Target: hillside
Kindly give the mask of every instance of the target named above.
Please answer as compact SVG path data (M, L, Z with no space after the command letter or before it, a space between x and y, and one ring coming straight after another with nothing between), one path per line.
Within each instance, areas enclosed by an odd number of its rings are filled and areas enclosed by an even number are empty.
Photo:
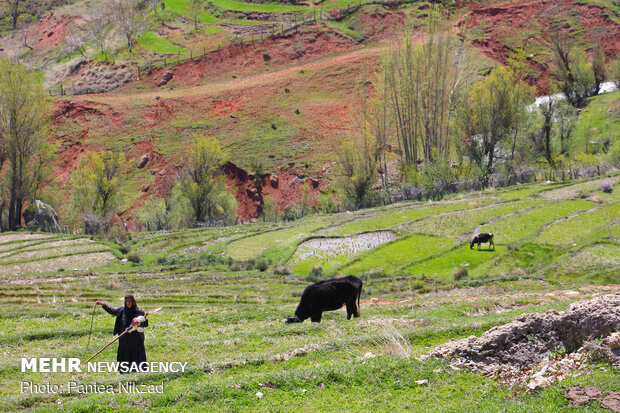
M331 182L334 162L342 141L354 134L361 85L376 84L376 74L387 44L406 22L417 28L416 36L422 39L421 27L430 7L428 2L375 3L352 1L329 1L318 4L246 3L235 1L213 1L197 16L196 31L188 1L168 0L156 4L155 19L130 53L119 36L109 36L106 52L101 52L96 42L84 40L82 52L76 50L68 33L81 34L105 8L104 2L52 2L49 9L39 10L40 22L24 14L21 32L2 31L2 54L12 56L45 74L45 83L54 102L51 108L49 140L58 146L50 186L63 194L57 197L68 199L72 194L67 181L85 151L122 149L129 161L124 170L127 184L119 214L124 220L135 221L135 211L148 198L160 196L162 190L177 174L192 138L197 135L216 137L231 156L231 162L243 170L231 169L228 178L240 201L239 214L244 220L256 217L257 204L243 194L253 190L251 182L243 178L257 162L287 182L296 182L288 192L272 191L282 210L292 203L308 177L320 181L312 186L324 188ZM549 76L550 56L543 46L552 26L560 26L584 44L600 46L609 62L620 52L618 10L614 2L563 0L559 2L455 2L440 6L453 29L477 49L483 72L496 63L506 63L510 52L520 49L529 57L527 78L541 96L550 92ZM151 160L147 168L137 169L133 166L146 154ZM588 132L588 138L597 142L600 132ZM56 201L62 217L68 217L61 202Z
M563 381L547 388L525 391L534 370L522 370L516 385L506 385L509 375L489 376L451 367L447 361L418 359L432 348L453 339L477 336L524 313L563 310L575 301L617 292L620 272L619 175L608 177L567 184L539 184L466 194L437 202L408 202L352 213L313 216L288 224L262 224L162 233L132 233L121 245L77 236L12 233L0 235L1 314L0 340L5 356L0 366L3 387L0 408L9 411L26 408L37 410L99 411L133 409L155 411L196 411L228 409L241 411L306 410L352 410L470 411L473 404L485 411L607 411L594 402L571 408L565 395L570 387L588 385L617 392L617 371L590 360L587 369L562 372ZM146 341L149 361L189 361L189 370L184 375L156 373L127 376L141 384L165 384L164 395L16 395L21 380L112 384L114 377L106 374L18 374L17 359L24 356L87 357L111 338L112 319L97 308L92 339L88 346L93 301L100 298L114 305L127 290L133 292L144 310L162 309L150 318ZM356 274L364 280L360 319L346 322L343 310L324 313L322 324L284 325L284 317L293 313L304 287L319 276L308 276L309 269L319 264L326 274ZM475 230L495 233L495 250L469 248L468 241ZM101 353L99 361L114 359L113 347ZM611 194L600 191L603 180L613 183Z

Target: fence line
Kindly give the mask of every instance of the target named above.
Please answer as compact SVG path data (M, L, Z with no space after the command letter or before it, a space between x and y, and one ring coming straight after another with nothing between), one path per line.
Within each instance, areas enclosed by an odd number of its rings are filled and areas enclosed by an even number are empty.
M149 74L152 70L177 64L182 62L200 60L206 55L217 54L219 59L222 60L221 51L228 48L230 57L232 58L231 49L239 46L245 55L244 44L252 44L256 42L263 42L269 39L274 40L298 32L301 27L319 22L340 21L344 19L366 5L381 5L393 7L404 4L413 3L417 0L365 0L358 4L331 10L324 14L322 2L317 16L316 5L312 11L312 15L305 12L293 14L294 19L292 23L278 22L263 25L265 29L261 28L258 33L238 34L225 45L220 44L217 49L208 51L203 45L202 55L191 50L185 54L178 53L150 61L137 68L138 81L144 73ZM73 81L70 85L59 83L47 89L50 96L79 95L105 93L105 91L86 88L77 88ZM278 30L275 29L280 26Z

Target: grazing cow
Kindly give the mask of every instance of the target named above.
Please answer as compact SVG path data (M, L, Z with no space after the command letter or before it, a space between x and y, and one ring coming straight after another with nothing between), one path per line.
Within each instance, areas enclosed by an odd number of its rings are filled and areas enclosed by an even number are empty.
M473 249L473 247L476 243L478 246L478 250L480 250L480 247L481 243L489 243L489 249L493 248L494 250L494 244L493 240L494 234L490 233L481 233L483 234L476 235L470 243L470 249Z
M287 317L286 323L302 323L305 319L310 318L312 322L320 322L323 311L339 310L345 303L347 311L347 321L353 316L360 317L359 303L362 287L362 280L354 276L345 277L328 280L320 281L305 288L301 296L300 302L295 312L295 315Z

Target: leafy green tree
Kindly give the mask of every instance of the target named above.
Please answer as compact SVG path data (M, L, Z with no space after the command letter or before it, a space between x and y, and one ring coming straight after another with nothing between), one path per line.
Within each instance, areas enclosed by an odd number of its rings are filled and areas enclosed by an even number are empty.
M45 118L49 105L42 85L41 78L38 74L30 72L23 66L6 59L0 59L0 170L7 181L6 186L8 190L8 205L3 201L4 207L8 206L8 227L10 231L18 228L20 224L24 203L34 199L36 192L44 177L45 166L47 162L46 155L49 147L45 139L46 122ZM6 168L2 168L6 162Z
M344 145L340 152L337 164L337 183L340 191L349 205L354 208L358 209L364 207L372 193L372 189L377 181L377 164L373 154L366 140L362 142L358 143L350 142Z
M215 138L198 138L190 151L186 170L179 183L182 189L184 196L188 199L193 212L194 219L199 222L205 222L211 219L230 219L236 215L237 203L235 197L226 189L225 178L222 174L222 167L228 158Z
M116 151L100 154L93 152L87 152L82 158L79 166L72 176L73 194L75 206L81 211L87 233L94 233L101 229L106 229L109 222L120 202L121 176L121 168L125 161L124 155Z
M3 0L4 5L8 15L9 15L13 31L17 28L18 19L22 11L21 3L23 3L23 0Z
M273 197L267 194L264 198L264 202L262 214L265 221L275 222L278 220L279 206L277 200Z
M470 159L484 169L487 178L492 172L494 164L500 144L507 142L514 136L515 130L527 112L527 106L531 101L534 92L533 88L516 79L511 69L504 66L494 68L488 76L472 85L469 89L460 109L458 117L458 124L464 135L462 145Z

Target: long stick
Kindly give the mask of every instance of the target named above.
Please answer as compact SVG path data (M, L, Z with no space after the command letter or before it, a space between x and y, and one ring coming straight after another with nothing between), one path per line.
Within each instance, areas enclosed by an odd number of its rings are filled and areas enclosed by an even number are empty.
M86 352L88 352L92 334L93 325L96 308L97 304L95 302L94 306L93 311L91 318L91 322L89 336Z
M85 363L88 363L90 361L107 348L125 334L129 331L129 330L130 329L126 330L122 333L117 336L111 341L102 348L96 353L87 360L86 361Z

